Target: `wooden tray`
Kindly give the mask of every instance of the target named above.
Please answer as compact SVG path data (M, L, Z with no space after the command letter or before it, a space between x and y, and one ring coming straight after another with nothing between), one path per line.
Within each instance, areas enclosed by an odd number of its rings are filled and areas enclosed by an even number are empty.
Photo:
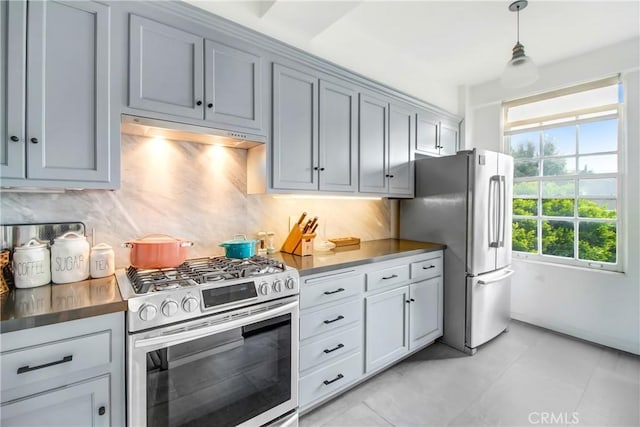
M336 245L336 247L355 245L359 245L360 243L360 239L356 237L334 237L336 238L332 238L328 239L328 240Z

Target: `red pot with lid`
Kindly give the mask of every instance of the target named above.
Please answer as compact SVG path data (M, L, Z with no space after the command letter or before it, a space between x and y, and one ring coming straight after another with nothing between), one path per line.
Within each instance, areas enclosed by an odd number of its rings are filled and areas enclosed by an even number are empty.
M152 234L127 242L122 245L131 249L130 256L130 261L131 265L137 268L147 269L168 268L176 267L183 263L187 257L189 247L193 246L193 242L162 234Z

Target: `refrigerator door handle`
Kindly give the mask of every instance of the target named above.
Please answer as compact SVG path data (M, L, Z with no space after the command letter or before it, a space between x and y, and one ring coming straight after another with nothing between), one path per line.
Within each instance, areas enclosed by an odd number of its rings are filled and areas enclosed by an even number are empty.
M503 175L499 175L499 209L498 232L498 247L505 247L505 237L506 229L505 231L506 223L506 177Z
M515 271L510 269L505 269L505 274L499 277L494 279L482 280L478 280L477 284L482 285L487 285L493 283L499 282L511 276L515 273Z
M499 187L500 183L500 175L495 175L490 178L489 189L489 201L488 205L489 211L489 247L494 248L499 247L499 207L498 209L500 195L500 191Z

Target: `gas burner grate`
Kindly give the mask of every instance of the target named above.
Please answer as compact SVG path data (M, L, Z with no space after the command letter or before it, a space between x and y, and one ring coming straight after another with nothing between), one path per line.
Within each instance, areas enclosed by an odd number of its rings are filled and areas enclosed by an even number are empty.
M287 269L286 265L280 261L259 256L255 256L247 259L233 259L225 257L206 257L187 260L178 267L163 269L137 269L130 266L126 271L136 293L141 294L178 288L241 278L255 277L282 272Z

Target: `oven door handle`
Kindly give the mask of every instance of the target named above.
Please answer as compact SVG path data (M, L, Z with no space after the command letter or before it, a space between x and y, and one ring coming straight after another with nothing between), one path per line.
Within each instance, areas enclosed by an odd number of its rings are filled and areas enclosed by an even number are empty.
M243 326L252 323L259 322L290 311L298 307L298 301L295 301L257 314L218 324L205 326L196 329L186 330L179 330L164 335L141 339L135 342L135 348L143 348L156 346L167 347L179 344L196 339Z

